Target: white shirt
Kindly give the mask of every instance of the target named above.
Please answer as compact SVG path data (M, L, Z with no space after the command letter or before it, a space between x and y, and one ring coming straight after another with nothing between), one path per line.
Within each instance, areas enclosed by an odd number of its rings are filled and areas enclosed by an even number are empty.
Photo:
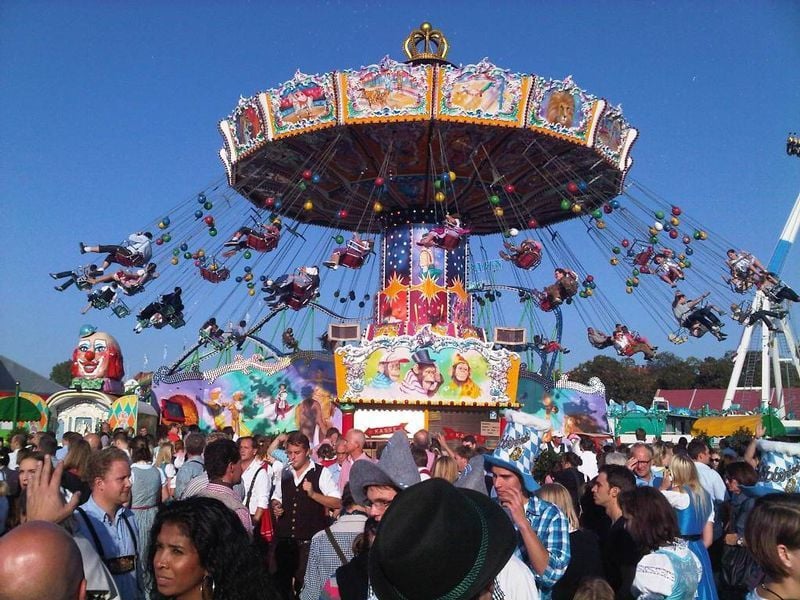
M337 498L341 498L341 493L328 468L322 467L319 480L319 484L320 490L323 495ZM308 471L315 468L315 462L310 462L305 469L298 473L293 467L289 467L293 476L295 486L299 486L303 478Z
M18 465L17 460L19 449L15 449L9 453L9 461L8 468L12 470L18 470Z
M707 465L701 462L694 461L698 473L698 477L701 485L709 494L713 501L724 502L726 494L726 487L721 477L718 472L712 469Z
M637 565L636 572L632 586L639 593L639 597L668 597L672 592L677 576L668 557L662 554L651 553L644 556ZM691 556L699 574L703 573L700 561L688 548L686 542L676 544L663 548L681 557ZM700 578L698 574L698 583Z
M259 508L264 509L268 508L273 480L268 470L268 466L254 458L242 474L242 484L244 491L244 495L243 502L247 501L247 494L250 492L252 484L252 491L247 506L251 515L255 514Z
M539 594L534 577L529 567L516 556L512 555L508 562L498 574L495 579L495 585L501 589L506 600L539 600Z

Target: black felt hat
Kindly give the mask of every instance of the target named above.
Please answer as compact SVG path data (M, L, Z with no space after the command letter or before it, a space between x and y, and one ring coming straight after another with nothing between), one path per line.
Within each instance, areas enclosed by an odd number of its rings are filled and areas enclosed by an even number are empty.
M516 546L516 534L510 519L499 505L484 495L469 489L458 489L443 479L433 478L400 492L384 514L369 556L369 579L376 596L381 600L447 599L452 600L472 598L487 587L509 560Z

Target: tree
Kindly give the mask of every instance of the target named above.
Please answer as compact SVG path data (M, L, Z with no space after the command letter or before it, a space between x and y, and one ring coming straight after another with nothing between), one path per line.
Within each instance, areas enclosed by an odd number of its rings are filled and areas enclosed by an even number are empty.
M54 382L65 387L70 387L72 376L71 372L72 362L70 359L56 364L52 367L49 378Z
M598 377L606 387L606 397L620 403L631 401L649 408L657 386L654 379L646 367L639 367L630 359L617 360L604 355L598 355L590 361L582 363L570 372L570 379L574 381L587 382L592 377Z

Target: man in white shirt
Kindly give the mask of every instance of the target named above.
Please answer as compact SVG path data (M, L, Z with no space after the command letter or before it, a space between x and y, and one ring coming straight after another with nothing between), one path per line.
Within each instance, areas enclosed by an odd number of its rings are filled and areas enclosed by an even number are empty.
M262 517L269 506L273 490L273 478L268 465L256 458L257 450L253 436L245 436L239 438L237 443L241 460L243 488L245 492L244 503L248 508L254 527L259 524ZM280 489L278 489L276 497L280 502Z
M708 492L714 502L723 502L725 499L726 487L719 473L710 467L710 461L711 455L710 450L706 442L699 438L695 438L687 445L687 451L690 457L693 461L697 470L700 483L704 490Z

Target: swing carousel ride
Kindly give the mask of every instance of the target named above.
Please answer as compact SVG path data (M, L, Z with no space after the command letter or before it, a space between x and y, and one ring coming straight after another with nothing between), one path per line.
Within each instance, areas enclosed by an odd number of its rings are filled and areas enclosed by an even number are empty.
M165 419L199 424L205 428L231 426L240 434L299 429L319 440L331 424L386 434L398 428L428 427L430 420L471 429L502 407L518 407L551 420L553 430L595 432L607 430L602 383L594 379L588 386L557 379L564 318L584 323L591 345L651 359L656 350L647 339L627 329L619 308L604 295L603 287L619 285L648 310L661 334L675 344L708 333L724 340L717 306L704 307L706 319L678 324L669 310L684 292L690 299L709 291L746 311L740 299L761 281L757 268L739 273L725 261L728 244L629 176L631 148L638 134L617 107L566 80L510 72L486 60L460 67L447 62L448 41L425 22L404 43L406 63L387 58L364 68L313 75L298 72L289 82L240 100L230 116L219 123L226 178L170 209L121 247L81 246L81 252L109 252L106 263L59 274L83 289L93 288L86 309L108 309L121 318L135 316L137 334L165 327L199 327L199 337L176 362L157 371L153 386ZM586 255L594 249L610 273L592 273L585 267ZM139 270L113 272L110 261ZM578 233L563 234L562 225L575 224Z

